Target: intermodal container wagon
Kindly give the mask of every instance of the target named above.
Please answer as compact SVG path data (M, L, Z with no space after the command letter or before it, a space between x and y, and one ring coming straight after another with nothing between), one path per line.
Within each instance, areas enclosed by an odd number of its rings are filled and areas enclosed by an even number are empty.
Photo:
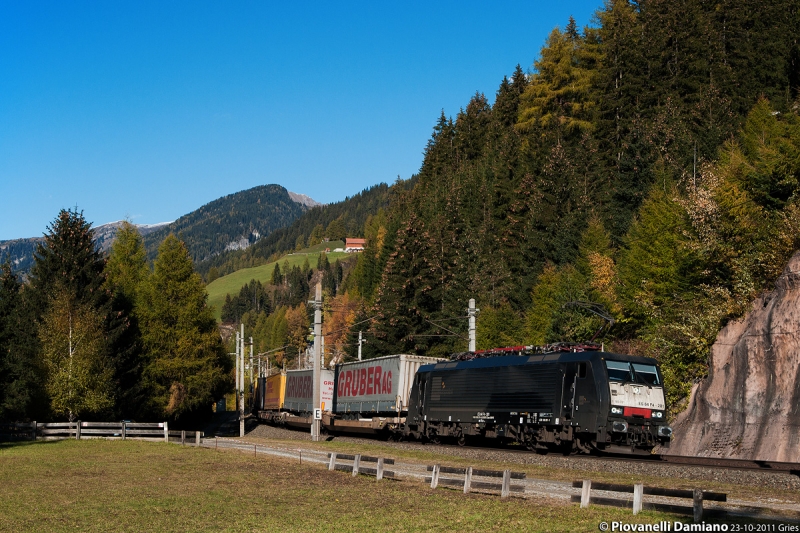
M309 413L313 411L313 370L291 370L286 372L285 391L283 409L296 413ZM334 382L334 372L330 370L321 370L320 383L320 398L323 411L330 411L333 404Z
M338 415L364 416L378 414L384 414L396 416L407 410L410 391L416 371L422 365L436 363L442 359L403 354L340 364L336 366L335 393L333 412Z

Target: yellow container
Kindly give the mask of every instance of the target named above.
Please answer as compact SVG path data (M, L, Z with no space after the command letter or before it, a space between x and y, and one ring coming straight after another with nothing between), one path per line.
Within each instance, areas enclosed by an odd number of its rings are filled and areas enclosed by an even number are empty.
M264 409L269 410L279 410L283 408L285 395L286 383L286 375L282 373L267 377L266 382L264 401Z

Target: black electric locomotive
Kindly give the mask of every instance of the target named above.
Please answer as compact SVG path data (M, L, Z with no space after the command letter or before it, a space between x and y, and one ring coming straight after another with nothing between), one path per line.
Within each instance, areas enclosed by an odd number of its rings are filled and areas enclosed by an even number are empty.
M417 372L413 383L404 433L406 437L438 442L450 438L462 445L470 437L495 438L524 445L535 451L558 451L564 453L603 451L608 452L647 453L657 444L668 446L672 431L666 422L666 407L662 376L654 359L599 351L599 345L596 350L534 353L524 347L501 350L468 360L455 360L422 366Z

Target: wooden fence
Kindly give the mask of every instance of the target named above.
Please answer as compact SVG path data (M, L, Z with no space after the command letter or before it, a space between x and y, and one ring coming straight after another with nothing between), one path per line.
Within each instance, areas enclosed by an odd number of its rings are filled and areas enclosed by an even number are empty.
M622 507L632 507L634 515L644 509L674 513L692 515L695 523L701 522L704 516L712 515L725 517L725 511L714 510L710 513L703 508L703 501L710 501L727 502L727 494L693 489L674 489L644 486L643 484L628 485L607 483L594 483L588 479L581 481L573 481L573 487L582 489L581 495L572 497L573 502L580 502L580 508L586 508L591 504ZM644 502L644 495L692 500L692 506L687 506L656 502ZM591 495L593 490L617 493L633 493L633 500L625 499L598 497Z
M385 465L394 465L394 459L361 455L338 454L334 452L328 454L329 462L328 469L333 470L351 472L353 476L360 474L375 476L377 481L386 478L395 479L395 472L383 469ZM360 465L363 463L376 463L375 468ZM340 460L351 462L351 464L340 464L336 462Z
M117 439L121 440L132 439L158 441L188 443L200 446L202 433L198 431L190 432L183 430L169 430L168 422L145 423L124 421L118 422L97 422L77 421L75 422L40 423L17 423L0 425L0 441L14 441L43 439L48 440L73 438L78 440L92 438Z
M520 493L524 492L524 487L519 485L513 485L510 480L514 479L521 480L526 478L526 473L514 472L508 470L500 471L476 469L471 467L465 468L456 468L437 465L427 466L427 471L432 472L431 476L425 478L425 482L430 484L431 488L435 489L440 485L451 488L463 488L464 495L472 491L489 492L493 493L499 492L502 498L508 497L511 492ZM502 478L502 482L490 481L483 481L475 478L489 478L493 479ZM442 474L455 474L458 478L448 477L442 477Z

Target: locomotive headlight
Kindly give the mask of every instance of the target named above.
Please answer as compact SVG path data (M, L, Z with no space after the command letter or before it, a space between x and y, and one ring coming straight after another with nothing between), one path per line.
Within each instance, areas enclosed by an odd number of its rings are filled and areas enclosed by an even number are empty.
M611 413L614 414L620 415L623 413L623 409L620 407L612 407L611 409Z
M653 411L653 417L656 418L660 419L663 418L664 413L660 411Z

